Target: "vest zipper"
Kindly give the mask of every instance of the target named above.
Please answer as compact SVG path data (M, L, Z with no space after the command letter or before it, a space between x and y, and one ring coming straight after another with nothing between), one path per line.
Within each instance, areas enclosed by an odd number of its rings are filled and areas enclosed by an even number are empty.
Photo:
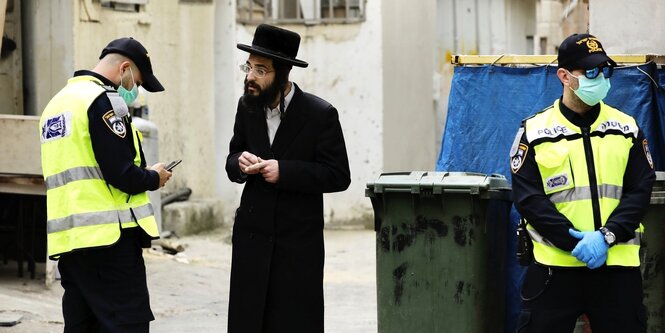
M599 202L599 196L597 180L595 170L595 166L590 136L590 128L588 127L581 128L583 137L583 141L587 165L587 169L588 173L593 215L594 223L594 230L598 230L601 226L601 220Z

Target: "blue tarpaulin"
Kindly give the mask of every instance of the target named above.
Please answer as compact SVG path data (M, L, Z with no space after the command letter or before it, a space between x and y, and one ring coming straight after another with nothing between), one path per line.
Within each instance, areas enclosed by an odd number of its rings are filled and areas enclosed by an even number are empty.
M510 181L509 151L522 119L534 114L551 105L555 99L560 98L563 87L556 75L557 66L522 67L480 66L457 66L455 70L450 93L447 119L442 141L442 145L436 168L437 171L463 171L505 175ZM648 139L656 170L665 170L665 70L652 63L642 65L617 68L610 80L612 88L604 102L635 117ZM509 244L507 256L508 284L507 289L506 332L515 332L515 321L519 311L519 293L523 271L514 258L515 244ZM513 209L509 235L514 235L519 216Z

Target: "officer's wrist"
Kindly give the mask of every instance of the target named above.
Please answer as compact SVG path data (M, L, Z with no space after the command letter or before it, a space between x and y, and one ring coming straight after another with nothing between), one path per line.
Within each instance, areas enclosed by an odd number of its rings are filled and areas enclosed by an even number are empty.
M600 232L603 236L606 243L609 247L615 246L617 242L616 240L616 236L612 231L605 227L601 227L599 230Z

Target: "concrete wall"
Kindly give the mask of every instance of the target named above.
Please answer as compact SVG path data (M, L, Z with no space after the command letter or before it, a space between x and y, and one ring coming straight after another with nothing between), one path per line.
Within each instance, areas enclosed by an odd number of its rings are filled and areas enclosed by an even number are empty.
M76 2L72 0L65 1L34 0L30 1L22 1L23 19L23 72L25 107L24 113L28 115L40 115L48 102L64 85L75 69L73 47L74 43L73 26L74 22L73 13L73 7Z
M507 47L503 52L514 54L527 54L528 44L527 36L534 36L536 32L536 16L535 18L536 5L536 1L512 0L505 0L506 4L506 18L505 23L507 27L506 31Z
M537 32L535 38L535 49L537 54L556 54L559 46L563 39L574 33L584 33L588 31L589 13L587 0L543 0L538 2L536 6L537 18ZM541 41L544 38L546 42Z
M561 41L572 34L577 33L584 33L589 31L589 4L587 0L584 1L578 0L576 1L572 1L563 7L561 26L561 40L557 41L560 45Z
M215 124L210 120L214 118L214 76L213 47L214 7L209 4L190 4L174 0L150 1L140 13L115 11L107 8L98 8L98 21L93 21L85 14L82 2L75 1L75 17L79 17L74 24L75 68L92 68L97 62L100 51L110 40L120 37L131 36L142 42L150 54L153 70L167 91L147 95L151 121L159 127L159 156L164 163L174 159L183 159L165 190L170 191L183 187L190 187L194 198L205 198L213 196L216 191L211 176L211 166L215 165L215 147L214 142Z
M227 225L232 223L233 214L238 205L242 186L229 181L225 171L225 164L229 148L229 142L233 132L233 126L239 92L237 78L239 70L236 48L237 39L236 34L236 1L232 0L216 1L215 12L214 39L215 83L215 114L214 123L216 128L215 137L215 165L213 174L216 192L215 196L223 201L223 217Z
M434 98L433 79L435 24L436 4L435 0L419 1L416 7L413 2L394 0L382 1L383 37L383 120L384 172L420 170L433 170L438 151L435 145L437 139L435 133L436 114L434 107Z
M436 142L436 152L440 152L441 140L447 115L448 99L454 68L450 62L452 55L460 54L465 55L475 55L526 54L530 47L527 43L527 36L533 36L536 32L536 1L508 0L436 0L435 33L435 60L434 95L436 118L434 122Z
M166 187L167 192L183 187L190 187L193 191L193 197L205 198L214 196L216 192L215 184L211 180L215 164L214 117L213 27L214 17L213 5L207 4L186 4L175 0L151 2L139 12L123 12L100 7L98 3L86 7L85 2L76 0L54 2L46 0L25 1L25 48L26 113L39 115L52 96L63 86L76 69L93 69L103 47L112 39L130 35L142 42L150 54L154 72L166 88L164 93L146 95L151 112L150 119L159 127L159 157L166 162L180 157L184 162L177 168L176 175Z
M23 105L22 58L21 51L22 47L21 28L21 8L20 3L15 0L4 0L0 2L0 36L12 42L6 43L5 49L0 58L0 100L0 114L9 114L20 115L24 114Z
M662 0L644 0L636 1L614 0L590 0L589 6L590 16L590 33L598 37L602 42L607 52L611 54L644 54L648 53L665 54L665 26L662 21L665 16L665 7Z

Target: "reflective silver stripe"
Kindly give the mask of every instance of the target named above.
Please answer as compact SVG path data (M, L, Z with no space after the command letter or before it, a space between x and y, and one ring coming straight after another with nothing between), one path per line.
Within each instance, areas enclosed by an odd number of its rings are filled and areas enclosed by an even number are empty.
M529 228L528 231L531 238L534 242L537 242L550 247L557 247L549 241L540 235L535 229ZM642 232L635 231L635 237L625 242L620 242L616 245L638 245L636 246L642 245L640 241L643 235Z
M591 199L591 194L590 187L586 186L587 187L578 187L561 191L551 194L549 198L551 202L555 204L587 199Z
M620 200L622 195L622 186L612 185L608 184L604 184L599 187L600 193L600 197L605 198L609 198L613 199Z
M135 215L138 220L154 215L154 210L152 204L148 203L147 204L137 207L133 209Z
M116 211L109 211L88 213L76 214L61 218L47 221L47 233L53 233L67 230L78 227L88 226L112 223L118 223L120 220L122 223L135 222L129 209L128 210ZM151 204L146 204L133 209L138 220L154 215L154 211Z
M135 215L137 220L140 220L147 217L154 215L154 209L150 203L143 205L132 209ZM139 222L134 220L130 210L119 211L120 216L120 220L122 223L133 222Z
M53 233L68 230L77 227L105 224L114 223L118 223L118 211L105 211L101 212L97 212L76 214L62 218L50 220L47 221L47 233Z
M527 229L531 238L534 242L537 242L546 245L546 246L555 247L551 242L540 235L535 229L529 228Z
M45 179L45 183L47 190L50 190L67 184L74 181L89 179L103 179L101 171L99 167L75 167L53 175L49 176Z
M636 245L640 246L641 244L641 238L643 237L643 233L641 232L637 232L636 230L635 235L635 237L625 242L620 242L616 244L619 245Z
M134 222L132 215L130 210L128 210L118 211L120 220L123 223Z
M559 203L570 202L580 200L591 200L591 191L589 186L584 187L578 187L554 193L550 195L550 201L556 204ZM599 196L602 198L609 198L619 200L621 199L622 191L622 187L620 186L607 184L603 184L599 186Z

